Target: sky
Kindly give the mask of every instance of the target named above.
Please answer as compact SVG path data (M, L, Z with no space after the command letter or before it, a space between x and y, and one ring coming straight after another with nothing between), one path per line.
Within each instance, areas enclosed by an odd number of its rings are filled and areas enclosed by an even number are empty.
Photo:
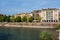
M8 15L13 15L14 14L26 12L30 12L34 10L39 10L43 8L59 8L60 10L60 0L0 0L0 13Z

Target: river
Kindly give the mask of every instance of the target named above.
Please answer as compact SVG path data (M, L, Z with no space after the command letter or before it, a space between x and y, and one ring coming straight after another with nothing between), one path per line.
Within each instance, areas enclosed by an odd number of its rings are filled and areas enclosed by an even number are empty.
M45 29L47 28L34 28L22 27L0 27L0 40L40 40L40 32L44 30L46 30L50 32L52 32L53 37L54 39L58 38L58 31L57 33L56 29L49 28Z

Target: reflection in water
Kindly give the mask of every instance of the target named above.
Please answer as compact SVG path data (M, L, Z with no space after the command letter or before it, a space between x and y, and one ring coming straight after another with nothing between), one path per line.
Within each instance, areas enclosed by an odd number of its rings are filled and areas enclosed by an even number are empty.
M0 40L8 40L7 37L8 39L8 35L3 33L1 33L0 36Z
M18 28L0 28L0 40L39 40L39 36L38 33L39 35L39 31L31 29Z
M53 33L52 36L53 37L54 37L54 40L55 40L55 38L58 38L58 32L54 31L57 29L42 29L38 28L40 29L34 28L20 28L22 27L18 28L19 27L13 28L14 27L8 28L4 27L0 27L0 40L40 40L39 36L40 38L40 32L42 32L44 30L48 30L48 31ZM53 36L53 35L54 35L55 36Z

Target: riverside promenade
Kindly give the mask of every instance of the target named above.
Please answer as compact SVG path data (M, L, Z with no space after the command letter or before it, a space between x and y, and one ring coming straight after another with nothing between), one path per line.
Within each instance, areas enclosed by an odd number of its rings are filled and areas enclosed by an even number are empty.
M48 22L50 23L46 22L44 22L38 23L40 22L31 23L27 22L29 23L25 22L8 22L10 23L6 22L0 22L0 26L4 27L2 26L7 27L23 27L36 28L55 28L56 25L60 25L60 22L53 22L55 23L52 22Z

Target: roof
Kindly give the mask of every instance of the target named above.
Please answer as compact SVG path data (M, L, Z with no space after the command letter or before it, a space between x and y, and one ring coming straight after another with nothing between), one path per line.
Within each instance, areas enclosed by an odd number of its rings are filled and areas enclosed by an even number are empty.
M5 16L2 14L0 14L0 16Z
M15 14L16 15L26 14L30 14L32 13L27 13L29 12L25 13Z
M56 8L48 8L46 9L41 9L44 10L60 10Z
M40 10L36 10L32 11L32 13L37 13L42 11Z

